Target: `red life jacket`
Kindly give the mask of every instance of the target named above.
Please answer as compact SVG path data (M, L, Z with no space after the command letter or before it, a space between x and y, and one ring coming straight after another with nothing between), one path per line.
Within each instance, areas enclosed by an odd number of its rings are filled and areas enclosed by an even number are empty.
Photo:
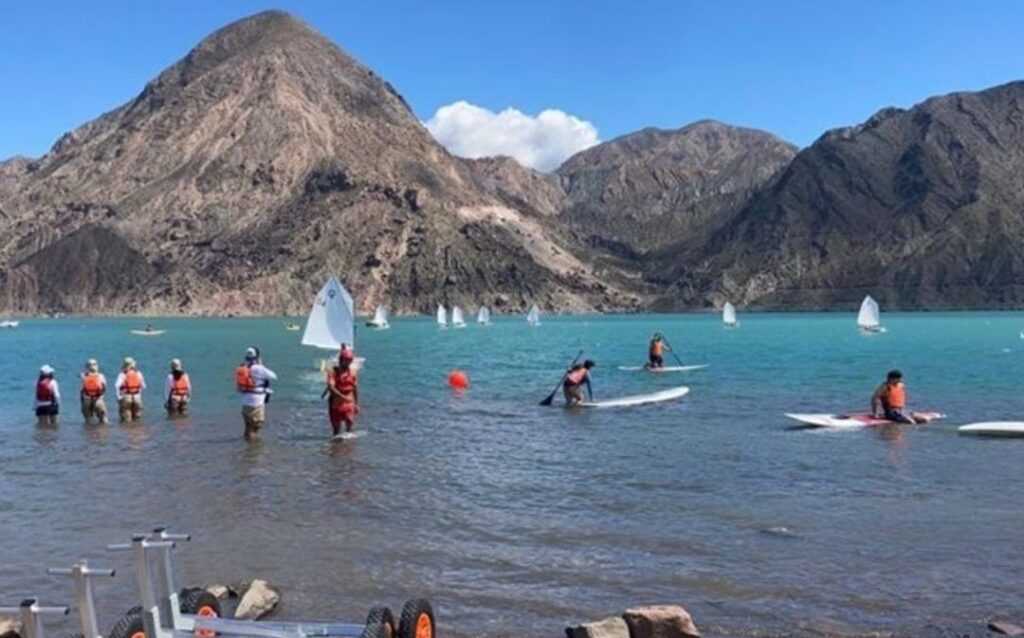
M662 341L658 340L653 340L650 345L649 351L651 356L659 357L663 355L663 351L664 345Z
M906 392L904 383L900 382L894 385L888 385L887 391L883 397L885 406L890 409L902 410L906 405Z
M37 384L36 389L36 401L42 403L52 403L55 399L55 394L53 390L51 379L40 379Z
M357 378L355 373L351 369L345 370L338 368L334 368L332 372L334 385L335 389L344 396L340 397L335 396L336 399L344 400L351 402L354 398L354 393L357 386Z
M243 364L236 368L236 385L238 390L243 393L260 394L265 394L265 388L258 386L251 373L251 366Z

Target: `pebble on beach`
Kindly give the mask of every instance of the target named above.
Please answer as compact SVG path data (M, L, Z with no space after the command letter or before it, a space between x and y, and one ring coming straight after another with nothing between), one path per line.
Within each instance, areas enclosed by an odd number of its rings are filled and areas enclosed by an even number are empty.
M623 617L629 629L630 638L700 638L700 633L690 615L683 607L674 605L654 605L632 608L625 611Z
M237 597L238 595L237 591L227 585L217 584L205 586L205 591L212 595L219 600L223 600L229 598Z
M567 638L630 638L629 629L624 620L620 617L613 617L590 623L584 623L574 627L566 627L566 633Z
M258 579L253 581L242 597L235 612L235 619L256 620L269 614L278 604L281 598L280 593L270 587L266 581Z

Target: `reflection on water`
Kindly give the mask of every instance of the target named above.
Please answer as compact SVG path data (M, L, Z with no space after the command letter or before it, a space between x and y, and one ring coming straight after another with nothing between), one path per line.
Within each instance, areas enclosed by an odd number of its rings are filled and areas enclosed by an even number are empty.
M370 605L424 594L435 601L446 634L552 635L566 622L603 616L640 601L682 602L715 633L888 629L975 618L1024 604L1020 589L1004 585L1024 578L1021 443L958 438L953 423L1012 416L1024 363L1024 344L1016 337L1024 316L1005 314L892 316L885 336L861 339L848 316L748 315L739 330L725 331L714 317L553 318L531 331L520 321L439 333L429 321L395 321L390 331L360 334L360 354L366 356L357 439L330 442L319 372L280 321L167 321L167 337L129 345L151 379L173 355L183 358L197 391L189 417L170 421L151 402L142 424L83 427L71 405L57 429L37 429L27 408L39 362L56 364L65 392L73 392L72 373L88 355L114 362L124 355L124 321L26 322L17 334L3 335L8 355L0 359L0 436L0 601L35 592L54 602L71 600L66 583L48 578L41 569L87 558L130 574L126 558L105 555L102 546L162 523L193 534L196 540L180 549L182 581L198 583L265 577L285 589L287 616L358 621ZM844 411L865 403L886 370L897 365L912 375L911 406L953 414L953 422L844 432L791 429L782 412ZM593 386L598 399L686 384L693 389L685 401L622 411L567 411L537 406L581 346L599 362ZM247 344L257 342L282 380L270 405L264 440L246 445L232 384L232 369ZM710 363L709 369L677 376L618 371L617 366L641 362L654 329L666 332L687 363ZM131 577L121 577L98 592L105 626L136 599ZM470 390L456 395L445 384L447 372L457 367L470 374Z

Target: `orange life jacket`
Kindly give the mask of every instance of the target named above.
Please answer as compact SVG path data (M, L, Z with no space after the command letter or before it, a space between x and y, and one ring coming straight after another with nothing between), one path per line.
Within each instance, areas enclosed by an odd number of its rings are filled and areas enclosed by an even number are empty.
M662 357L664 345L662 341L658 340L651 341L650 352L651 356Z
M587 377L588 371L585 367L581 366L574 369L566 376L566 384L573 385L573 386L582 384Z
M105 388L101 380L100 374L96 372L88 372L82 378L82 391L85 396L95 399L102 396L105 392Z
M903 409L906 405L906 391L904 383L900 382L894 385L888 385L887 390L884 397L886 406L891 409Z
M265 388L257 385L255 380L251 374L251 366L243 364L236 368L236 385L239 391L244 393L259 394L265 393Z
M124 372L124 378L121 390L125 394L134 395L140 393L142 388L142 378L139 372L133 369Z
M187 373L183 373L176 379L172 374L170 394L177 397L184 397L189 395L190 391L190 383Z
M36 391L36 400L41 403L51 403L55 400L55 396L52 385L52 379L40 379L37 384Z

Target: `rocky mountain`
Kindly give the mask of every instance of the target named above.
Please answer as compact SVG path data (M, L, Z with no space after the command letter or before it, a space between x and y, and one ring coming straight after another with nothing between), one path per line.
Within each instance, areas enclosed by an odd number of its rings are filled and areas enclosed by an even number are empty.
M743 204L752 192L767 181L793 158L797 148L766 132L730 126L712 121L701 121L677 130L645 129L590 148L575 155L556 170L570 203L561 220L588 245L625 259L640 259L648 252L701 237L704 230Z
M959 93L930 99L908 110L886 109L859 126L829 132L805 150L702 243L648 265L648 278L665 290L662 305L706 305L730 298L735 302L766 307L852 308L868 291L887 307L1020 307L1024 302L1024 81L973 93Z
M4 163L0 172L0 308L9 312L304 313L326 275L337 272L356 294L363 311L384 300L396 311L425 311L440 302L518 309L536 300L546 307L581 309L630 306L639 303L631 292L595 277L586 261L555 241L541 223L481 183L462 162L451 157L420 124L400 95L385 81L297 19L279 12L266 12L219 29L145 87L134 100L63 136L42 159Z

